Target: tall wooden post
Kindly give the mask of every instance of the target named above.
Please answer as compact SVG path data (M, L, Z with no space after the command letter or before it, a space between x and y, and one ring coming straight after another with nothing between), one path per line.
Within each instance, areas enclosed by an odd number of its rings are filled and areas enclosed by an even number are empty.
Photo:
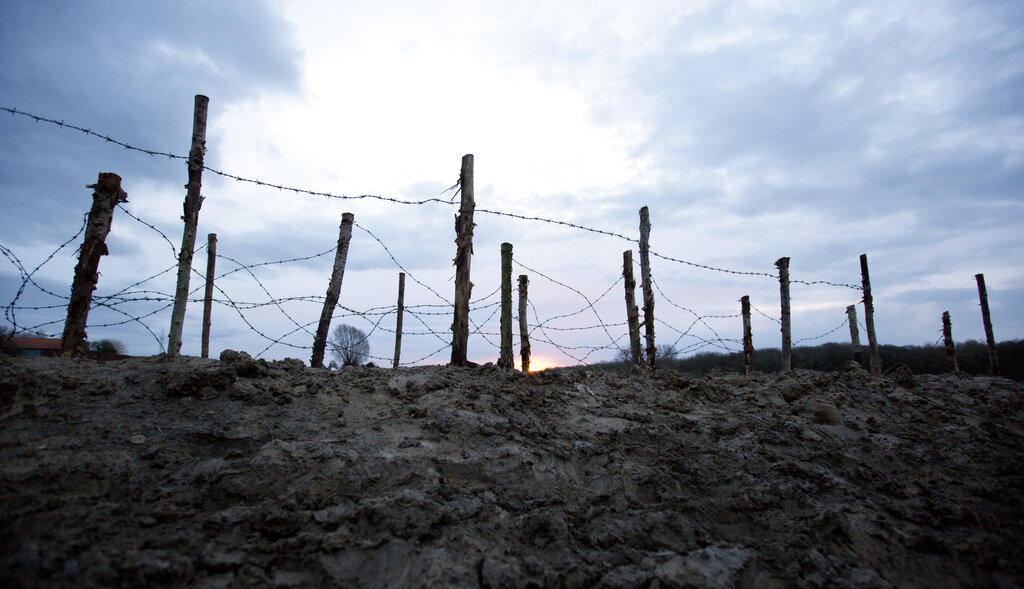
M854 360L858 365L863 365L863 358L859 336L859 332L855 305L849 305L847 309L849 329L850 329L851 342Z
M507 370L512 370L514 366L512 347L512 305L511 284L512 262L512 244L506 242L501 244L501 287L500 346L500 356L498 362L498 367Z
M753 354L750 305L750 300L748 295L744 295L741 299L741 309L743 325L743 354L745 374L749 375L753 370Z
M400 271L399 279L397 309L396 330L395 346L393 362L393 368L397 369L399 367L403 324L404 304L405 273Z
M472 245L474 224L473 217L475 208L474 189L473 154L463 155L460 179L461 200L459 214L456 218L455 224L457 252L454 262L456 267L452 349L450 364L463 367L467 362L469 327L469 304L473 284L470 280L471 259L473 251Z
M61 356L75 356L84 350L85 346L87 318L91 303L92 295L98 281L98 265L100 257L109 254L105 240L110 231L114 209L118 203L127 201L127 196L121 187L121 177L113 173L100 173L96 184L86 186L93 189L93 201L88 216L84 238L75 270L66 320L61 342Z
M951 330L951 319L948 311L944 311L942 316L944 344L950 371L954 373L959 372L958 364L956 356L956 352Z
M877 374L881 374L882 370L881 362L874 324L874 315L873 298L871 294L871 289L868 266L867 255L863 253L860 257L860 261L862 276L862 285L864 298L865 318L865 325L869 344L870 360L870 368L873 373Z
M210 233L208 236L208 243L207 250L208 254L204 303L204 310L202 328L202 338L201 357L205 358L209 358L209 343L211 327L212 302L214 287L214 279L216 259L216 251L217 237L215 233Z
M312 368L322 368L324 355L333 313L339 299L350 240L354 214L345 212L342 216L335 260L329 285L314 341L311 363Z
M188 181L183 216L184 226L178 265L177 284L172 312L167 354L176 357L180 352L184 318L187 301L195 240L198 224L198 217L203 199L201 195L201 185L204 162L208 105L209 99L201 94L194 97L194 115L191 147L187 164L188 170Z
M783 257L774 262L779 271L781 310L781 334L782 332L781 367L781 371L788 371L792 369L791 361L792 353L790 299L789 264L791 258Z
M630 342L631 362L640 366L644 364L639 330L639 313L635 298L635 290L636 284L633 272L632 250L625 250L623 254L623 274L625 286L625 298Z
M983 274L977 274L975 277L977 282L981 307L990 363L990 375L998 375L1000 371L997 353L996 344L994 337L986 288Z
M648 366L652 368L656 367L656 351L654 321L654 308L655 304L651 274L649 250L649 238L651 227L648 206L640 208L640 240L639 247L641 267L641 273L644 307L644 320L646 343L646 361Z
M519 323L521 358L521 371L524 373L530 373L530 361L531 351L527 318L528 290L529 281L527 275L519 275L518 280L518 295Z

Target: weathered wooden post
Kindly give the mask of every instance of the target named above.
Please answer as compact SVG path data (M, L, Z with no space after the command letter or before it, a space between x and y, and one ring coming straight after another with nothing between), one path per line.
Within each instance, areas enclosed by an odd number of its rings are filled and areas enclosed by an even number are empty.
M184 228L179 257L176 292L172 312L167 354L175 357L181 352L183 324L187 301L199 212L202 204L201 185L204 162L208 106L209 100L205 95L195 95L194 100L194 111L192 141L187 163L188 173L188 181L183 213Z
M399 276L396 327L396 331L395 346L393 362L393 368L397 369L399 367L403 324L404 304L405 273L400 271Z
M859 336L859 332L855 305L849 305L847 308L848 321L850 332L851 342L854 360L858 365L863 365L863 358Z
M790 299L789 265L790 257L783 257L774 262L779 271L781 310L781 331L782 335L781 362L781 371L788 371L792 369L791 361L792 353Z
M342 216L335 260L329 285L314 341L311 363L312 368L322 368L324 355L333 313L339 299L350 240L354 214L345 212Z
M519 275L518 280L518 294L519 324L521 356L521 371L524 373L529 373L531 351L529 337L529 332L527 320L528 288L529 281L527 275Z
M216 256L216 248L217 238L215 232L208 234L208 243L207 247L208 257L207 264L202 331L201 358L209 358L209 343L211 327L212 302L214 287L214 280Z
M951 319L948 311L944 311L942 316L944 344L950 371L954 373L959 372L958 364L956 356L956 352L951 330Z
M644 307L644 321L646 341L646 364L652 368L656 368L656 353L654 319L654 309L655 305L651 273L649 251L649 238L651 227L648 206L640 208L640 240L639 247L641 267L641 273Z
M473 168L474 158L472 154L463 155L460 179L461 202L459 214L456 218L455 224L457 252L454 262L456 267L452 349L450 364L457 366L465 366L467 361L469 326L469 303L471 296L472 284L470 280L471 259L473 251L472 245L474 224L473 217L475 207L474 192L474 175Z
M753 353L750 305L750 300L748 295L744 295L741 299L741 309L743 325L743 354L745 374L749 375L753 370Z
M632 363L642 366L644 363L639 330L639 312L635 298L635 290L636 284L633 272L632 250L625 250L623 254L623 274L625 286L625 297L630 344L630 355Z
M981 307L990 363L990 375L998 375L1000 371L997 353L996 343L994 337L986 288L984 279L984 275L979 273L975 277L977 282Z
M865 318L865 325L869 344L870 360L870 368L873 373L877 374L881 374L882 370L881 362L874 324L874 311L869 274L867 256L865 253L860 256L860 261L862 276L862 285L864 298Z
M501 243L501 287L500 346L500 356L497 364L499 368L511 371L514 367L512 347L512 305L511 284L512 262L512 243Z
M93 189L93 201L89 212L83 241L74 274L64 331L61 342L61 356L75 356L84 350L85 344L87 319L94 290L98 281L98 265L100 257L109 254L105 240L110 231L114 209L118 203L127 201L127 196L121 187L121 177L113 173L100 173L96 184L86 186Z

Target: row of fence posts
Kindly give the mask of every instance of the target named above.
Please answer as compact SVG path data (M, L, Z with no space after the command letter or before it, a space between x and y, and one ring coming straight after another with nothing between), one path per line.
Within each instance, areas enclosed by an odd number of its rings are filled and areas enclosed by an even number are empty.
M98 280L98 259L108 253L105 241L111 227L114 208L128 197L121 187L121 177L113 173L100 173L96 184L87 186L95 191L74 276L61 347L62 356L76 355L85 348L87 315ZM200 209L203 201L201 190L209 99L202 95L195 95L191 148L187 162L188 180L183 217L184 224L167 352L171 356L179 355ZM473 154L463 156L459 182L461 199L455 222L456 269L450 364L460 367L468 364L469 306L473 285L470 279L473 248L474 183ZM644 322L639 322L631 249L623 253L626 311L632 362L639 366L656 367L653 282L651 277L649 240L651 228L648 206L640 209L639 245ZM340 295L355 215L345 212L342 216L335 259L313 346L311 366L322 367L332 316ZM498 367L513 369L511 291L512 244L501 244L501 341ZM788 256L776 260L780 283L782 346L781 370L792 369L792 347ZM860 256L865 323L870 351L869 369L881 374L881 362L874 326L874 311L866 253ZM217 236L209 234L201 351L203 357L208 357ZM523 372L529 372L530 354L527 319L528 277L520 274L518 283L521 365ZM999 368L983 273L976 275L992 374L998 374ZM748 374L754 369L749 296L741 297L744 369ZM405 274L400 272L393 367L398 367L401 349ZM855 306L847 307L854 361L863 363ZM958 371L948 311L943 314L944 343L951 371ZM644 327L645 350L641 347L640 327Z

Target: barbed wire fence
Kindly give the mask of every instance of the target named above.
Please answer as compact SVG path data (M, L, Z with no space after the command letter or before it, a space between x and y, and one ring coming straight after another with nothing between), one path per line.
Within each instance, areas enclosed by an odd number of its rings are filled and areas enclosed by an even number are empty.
M230 311L260 343L258 358L280 347L289 350L311 350L316 311L325 303L324 295L275 296L256 271L309 263L331 255L333 248L303 256L247 263L220 253L215 258L232 266L214 277L215 304ZM611 312L620 317L609 296L623 281L621 274L595 298L570 284L570 280L515 257L516 266L572 299L579 297L578 307L542 316L531 296L528 323L531 342L542 343L579 366L609 359L601 355L610 351L617 354L626 352L627 322L606 319ZM163 331L154 326L173 304L174 296L156 284L177 268L178 251L170 237L154 223L119 203L120 211L168 246L175 262L109 294L96 293L90 308L113 315L89 324L89 328L111 328L135 324L148 333L164 351ZM39 283L36 274L81 236L86 224L84 217L81 228L30 270L12 249L0 243L0 252L17 271L19 283L11 300L4 306L4 318L17 332L54 337L53 327L61 325L70 298ZM740 314L702 313L675 302L655 280L651 280L660 300L679 313L654 319L678 354L689 354L708 349L732 354L742 351L742 338L726 337L740 329ZM394 264L433 300L403 306L404 313L415 319L416 329L403 331L402 335L436 342L434 346L401 365L414 365L437 360L451 345L451 332L443 323L451 319L453 302L425 281L417 278L378 235L362 224L354 223ZM221 177L258 187L335 200L375 200L393 205L420 206L430 204L453 206L461 188L458 182L436 195L416 200L369 194L352 196L296 187L245 177L204 166L204 170ZM500 350L496 320L500 310L499 287L470 303L471 336L489 349ZM338 304L333 319L354 321L367 329L365 338L396 333L390 326L398 310L397 304L359 310ZM4 112L86 135L146 156L188 161L188 156L138 147L85 127L7 107L0 107ZM637 239L620 233L568 221L480 207L475 213L555 226L637 244ZM732 269L699 263L651 251L652 256L662 261L743 278L780 279L777 273ZM820 285L862 291L860 286L839 282L794 280L790 282L810 286ZM20 304L29 287L51 299L50 304ZM846 320L823 334L798 339L795 343L824 339L848 324ZM272 332L266 311L283 319L288 327ZM202 304L201 285L190 290L187 301ZM589 343L567 342L564 335L585 336ZM370 360L387 364L393 359L371 354ZM760 315L776 323L780 320L754 307ZM593 322L580 325L581 318L593 316ZM205 280L205 274L192 268L192 274ZM207 248L204 244L195 248L193 255ZM259 300L246 300L255 292Z

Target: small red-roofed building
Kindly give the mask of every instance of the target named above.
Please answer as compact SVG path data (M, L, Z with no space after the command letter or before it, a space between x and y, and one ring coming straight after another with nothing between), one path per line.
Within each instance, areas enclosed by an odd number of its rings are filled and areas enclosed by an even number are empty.
M61 347L61 340L57 339L34 337L12 337L9 344L15 348L18 356L49 356L47 357L59 356Z

